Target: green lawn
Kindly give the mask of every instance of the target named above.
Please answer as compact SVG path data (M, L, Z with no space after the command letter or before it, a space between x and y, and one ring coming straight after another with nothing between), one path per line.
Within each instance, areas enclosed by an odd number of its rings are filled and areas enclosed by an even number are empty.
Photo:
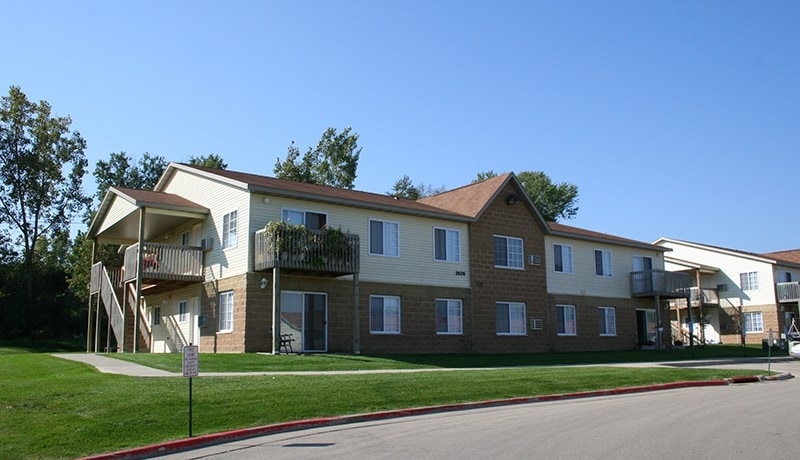
M194 435L300 419L450 403L633 386L664 382L712 379L742 375L742 371L660 368L626 369L607 367L525 367L493 370L360 375L230 377L202 377L194 379ZM0 347L0 458L71 458L181 438L187 436L188 380L184 378L139 378L102 374L86 365L14 348ZM263 360L278 358L283 362L274 368L289 369L291 361L335 367L333 363L348 362L347 366L437 366L435 358L379 358L339 355L298 356L232 355L200 355L200 366L228 368L253 359L251 366L264 366ZM489 358L450 356L439 362L472 364ZM166 359L160 356L140 354L135 360ZM507 364L533 358L507 357L502 362Z

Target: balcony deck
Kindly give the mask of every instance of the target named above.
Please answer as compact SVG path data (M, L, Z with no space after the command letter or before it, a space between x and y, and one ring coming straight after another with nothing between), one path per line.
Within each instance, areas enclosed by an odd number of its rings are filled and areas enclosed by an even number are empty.
M288 270L292 272L313 274L319 276L340 276L359 273L360 263L360 251L359 236L334 230L311 230L300 227L288 226L280 226L276 228L260 230L255 233L254 258L254 270L260 271L278 268Z
M663 270L644 270L646 271L632 272L630 274L631 297L654 297L658 296L662 298L687 298L690 294L691 283L689 275L684 273L671 272Z
M170 289L187 284L204 282L203 263L203 250L199 247L193 247L147 242L143 244L142 273L142 283L145 289L149 289L152 294L154 290ZM126 248L123 275L123 282L135 280L138 244L134 244Z
M776 284L776 292L777 298L779 303L796 302L800 301L800 282L794 281L792 282L782 282Z

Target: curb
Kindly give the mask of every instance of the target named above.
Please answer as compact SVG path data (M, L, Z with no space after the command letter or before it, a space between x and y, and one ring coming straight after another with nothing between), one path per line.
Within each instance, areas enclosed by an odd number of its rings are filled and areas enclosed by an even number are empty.
M81 458L85 460L139 459L178 453L184 451L259 436L323 427L436 413L531 403L559 401L604 396L622 395L646 392L696 387L721 386L736 384L793 379L793 374L786 372L775 376L746 376L704 381L688 381L604 390L600 390L529 397L524 397L404 409L364 414L317 418L235 430L199 436L91 456Z

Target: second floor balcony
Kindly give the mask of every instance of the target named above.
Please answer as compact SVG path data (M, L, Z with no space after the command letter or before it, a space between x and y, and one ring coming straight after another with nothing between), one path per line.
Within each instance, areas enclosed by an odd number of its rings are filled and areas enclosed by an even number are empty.
M782 282L776 284L776 293L778 302L784 303L787 302L795 302L800 301L800 282L795 281L791 282Z
M644 270L646 271L630 272L631 297L654 297L658 296L664 298L687 298L690 294L691 281L688 274L676 272L671 272L663 270Z
M692 287L690 290L690 300L693 307L704 305L719 305L719 298L717 289L713 288L702 288Z
M151 285L160 281L199 282L204 281L203 264L203 253L202 248L149 242L144 242L142 246L142 279ZM136 278L136 270L139 244L134 244L126 248L124 262L123 281L130 281Z
M301 226L288 225L278 222L268 224L266 228L255 233L254 256L254 269L258 271L279 268L330 276L338 276L359 273L360 263L360 236L333 229L311 230Z

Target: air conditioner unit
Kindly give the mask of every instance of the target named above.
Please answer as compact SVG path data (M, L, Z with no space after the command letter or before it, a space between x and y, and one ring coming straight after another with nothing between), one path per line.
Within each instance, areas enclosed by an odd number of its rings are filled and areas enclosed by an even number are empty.
M541 256L539 255L529 255L529 265L540 265L541 263Z
M536 319L530 319L530 329L533 330L542 330L544 329L543 324L543 319L539 318L534 318Z
M213 241L214 241L212 237L208 237L210 238L205 238L201 239L200 244L201 249L205 251L207 251L213 249Z
M207 316L205 315L200 315L197 317L198 327L203 328L207 326Z

